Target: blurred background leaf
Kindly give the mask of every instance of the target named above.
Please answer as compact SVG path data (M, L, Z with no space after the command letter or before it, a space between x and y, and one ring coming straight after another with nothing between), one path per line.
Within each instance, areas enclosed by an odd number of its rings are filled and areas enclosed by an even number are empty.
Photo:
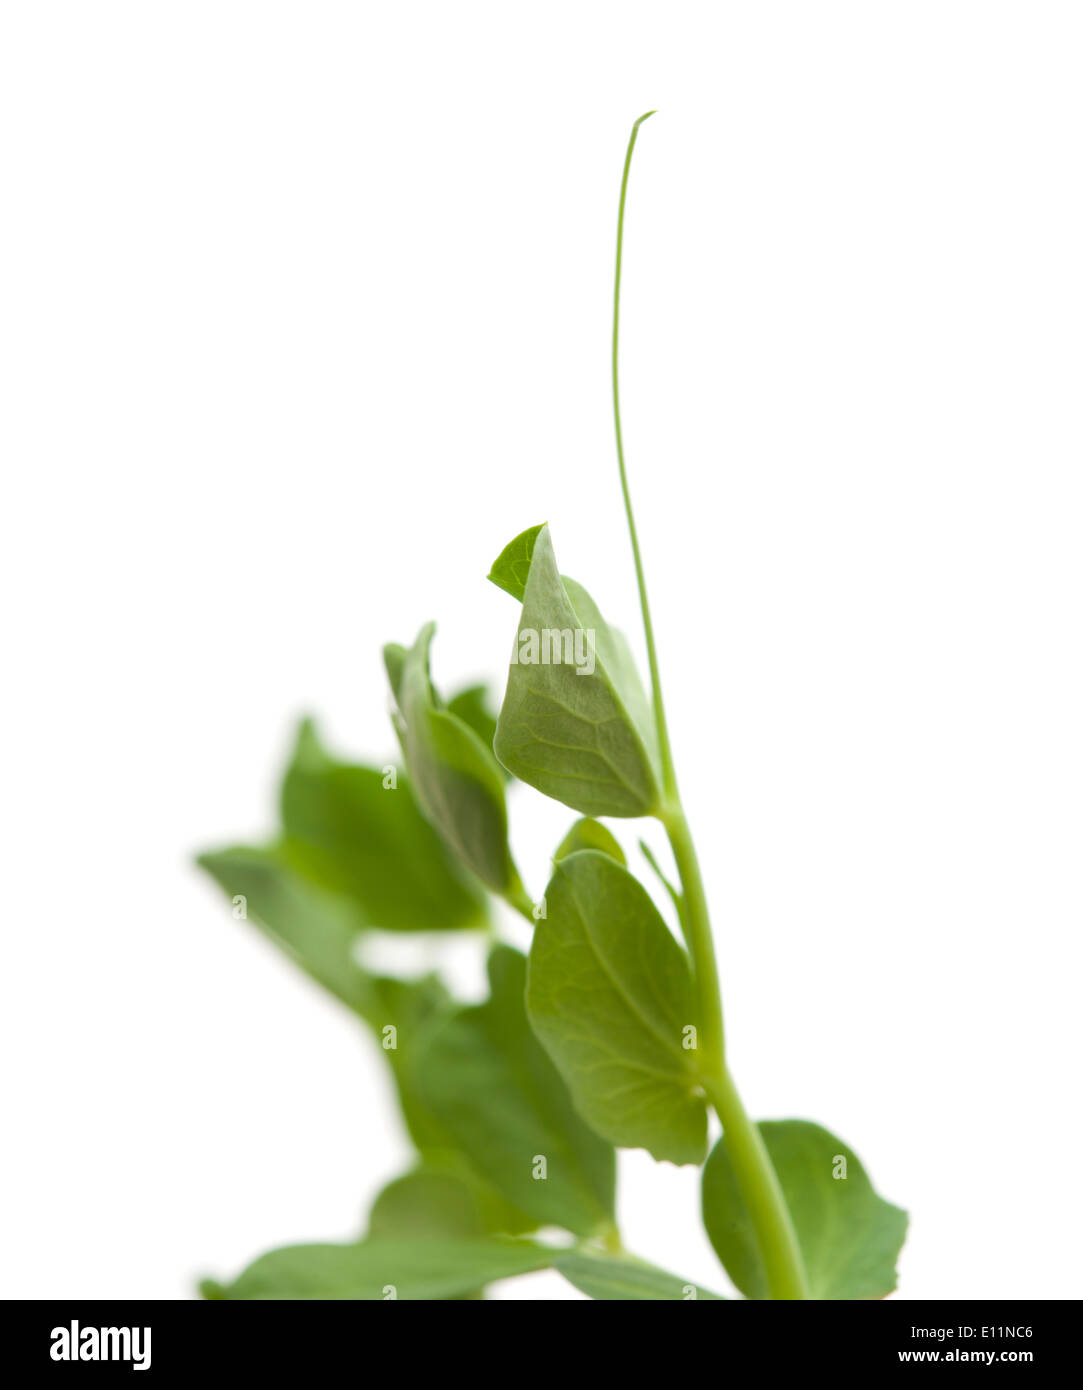
M497 945L489 957L491 996L486 1003L460 1010L430 1032L415 1076L428 1105L478 1172L511 1201L544 1224L558 1225L584 1236L612 1230L614 1221L615 1159L613 1148L590 1128L574 1109L568 1088L532 1032L524 1006L526 958L509 946ZM535 1159L545 1160L545 1176L535 1173Z
M306 719L299 729L294 755L283 779L280 802L285 855L301 873L321 886L351 898L367 925L393 930L435 930L483 924L487 915L484 897L475 879L469 877L419 810L402 767L394 769L393 777L381 769L337 761L323 750L312 722Z

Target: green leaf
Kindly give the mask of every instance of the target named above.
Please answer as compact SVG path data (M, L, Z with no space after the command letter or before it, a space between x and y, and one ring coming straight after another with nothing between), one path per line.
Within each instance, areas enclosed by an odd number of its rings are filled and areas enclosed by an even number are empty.
M375 1002L370 1009L370 1019L392 1071L404 1120L413 1142L429 1167L440 1170L469 1183L478 1200L484 1231L514 1236L535 1229L539 1222L480 1179L455 1137L430 1107L418 1081L430 1036L458 1010L440 980L432 974L413 981L374 976L370 985Z
M378 1195L370 1212L368 1238L473 1238L495 1232L487 1223L487 1212L480 1185L467 1176L448 1169L421 1167L389 1183ZM479 1288L452 1296L458 1299L472 1300L484 1297L484 1290Z
M372 977L369 1018L393 1075L404 1123L428 1170L438 1170L470 1185L480 1207L483 1231L514 1236L537 1229L538 1219L520 1209L489 1184L483 1181L453 1134L429 1105L418 1080L431 1035L457 1012L458 1007L436 975L432 974L413 980Z
M487 919L484 895L466 875L419 810L404 777L390 778L377 768L340 763L321 748L313 723L305 720L300 727L295 752L284 779L281 794L281 814L286 837L282 854L292 865L321 887L349 897L356 905L365 924L395 930L435 930L480 925Z
M590 818L582 818L574 823L558 847L553 857L554 863L559 861L580 850L591 849L607 854L622 866L626 866L626 859L622 848L610 831L599 822Z
M488 686L482 683L466 687L448 700L447 710L468 725L478 736L487 749L492 753L497 719L490 705L490 692ZM509 780L511 775L494 757L494 762L505 782Z
M614 1257L583 1251L573 1251L556 1258L553 1266L575 1287L595 1300L620 1301L692 1301L697 1300L722 1301L721 1296L631 1256Z
M394 1180L382 1189L375 1200L370 1213L368 1234L370 1238L389 1237L474 1237L486 1234L477 1188L467 1180L447 1170L422 1167Z
M405 658L397 685L399 718L397 723L415 796L425 816L461 859L496 893L514 891L519 882L508 848L504 781L494 755L465 721L438 704L429 676L429 650L435 626L427 624Z
M809 1121L764 1121L758 1125L789 1206L814 1298L836 1300L882 1299L896 1288L895 1262L906 1235L907 1214L877 1195L856 1155L832 1133ZM702 1174L703 1220L713 1246L736 1287L750 1299L769 1298L767 1279L751 1219L741 1196L723 1137L714 1147Z
M506 546L491 567L488 579L522 603L536 540L543 527L543 523L524 530Z
M366 923L354 901L325 891L302 877L288 861L281 847L259 848L239 846L198 856L198 864L209 873L233 900L233 915L252 921L305 972L352 1009L366 1017L373 1003L371 980L353 957L359 936Z
M416 1148L425 1156L454 1152L455 1144L421 1098L413 1079L417 1060L422 1054L428 1033L454 1011L455 1005L438 977L431 974L414 980L401 980L390 977L373 977L370 981L370 1000L366 1014L392 1072L404 1120Z
M611 1147L590 1130L574 1110L566 1087L528 1025L523 1002L527 963L520 953L507 946L496 946L489 959L491 997L486 1003L461 1010L427 1035L427 1048L414 1074L423 1101L480 1175L506 1198L544 1224L556 1224L583 1236L613 1228L615 1157Z
M490 708L490 693L486 684L480 683L466 687L448 699L446 709L470 727L486 747L491 750L496 728L496 716Z
M440 980L432 974L411 981L369 974L354 958L363 927L353 902L316 888L283 859L281 849L236 848L201 856L199 862L233 898L240 895L244 901L234 907L312 977L368 1023L391 1070L405 1125L420 1154L445 1166L466 1165L456 1141L425 1103L414 1080L416 1065L425 1048L427 1034L455 1011L455 1006ZM472 1177L487 1228L513 1235L534 1228L538 1222Z
M536 1228L538 1223L518 1210L470 1171L461 1155L448 1152L389 1183L377 1196L370 1213L368 1236L433 1236L518 1235Z
M382 652L385 668L394 699L397 703L401 703L401 695L402 679L408 652L406 648L396 643L390 643L385 645Z
M205 1297L234 1300L388 1300L442 1300L469 1293L487 1283L547 1267L552 1262L553 1250L529 1242L505 1240L497 1237L428 1239L375 1237L352 1245L312 1244L279 1248L258 1258L229 1286L206 1280L201 1287Z
M494 745L498 759L518 778L586 815L641 816L654 813L659 803L658 759L645 696L624 643L609 629L582 587L561 579L546 526L537 532L524 594L517 639Z
M454 1008L446 990L434 974L412 981L370 975L354 958L364 925L352 900L321 890L297 873L279 848L263 849L239 847L201 856L198 861L235 901L234 912L243 914L317 982L363 1018L374 1031L394 1078L405 1122L416 1147L424 1154L455 1150L455 1145L422 1103L410 1081L412 1063L420 1053L426 1031Z
M656 1159L700 1164L706 1151L706 1109L695 1066L697 1052L685 1049L687 1027L696 1023L692 976L686 954L670 933L648 894L631 874L606 854L587 850L559 861L546 893L546 917L536 927L529 962L527 1009L533 1027L569 1086L577 1109L602 1136L623 1147L645 1147Z
M655 778L660 780L656 730L649 701L628 642L621 631L608 625L594 601L585 588L569 576L562 576L562 582L582 627L593 634L598 659L608 673L651 761Z

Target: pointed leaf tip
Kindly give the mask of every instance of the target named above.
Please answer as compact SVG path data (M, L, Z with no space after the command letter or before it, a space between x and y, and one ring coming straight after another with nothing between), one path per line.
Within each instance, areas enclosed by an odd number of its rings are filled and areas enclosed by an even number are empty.
M494 562L487 577L490 581L519 601L523 600L537 537L548 523L541 523L524 530L507 545Z

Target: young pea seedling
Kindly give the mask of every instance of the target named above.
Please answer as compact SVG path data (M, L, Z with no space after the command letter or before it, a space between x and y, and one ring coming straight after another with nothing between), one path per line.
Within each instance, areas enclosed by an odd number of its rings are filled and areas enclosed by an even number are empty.
M504 701L494 720L481 686L442 700L429 677L430 623L412 646L384 649L401 760L375 768L340 762L324 748L311 721L303 722L281 790L281 832L269 845L225 849L199 859L232 898L234 915L250 919L372 1030L390 1069L416 1161L377 1195L363 1235L351 1243L290 1246L264 1254L227 1285L207 1279L202 1292L213 1298L478 1298L492 1282L550 1267L593 1299L717 1300L719 1296L625 1250L616 1218L616 1147L644 1148L657 1160L702 1166L702 1213L707 1234L733 1286L748 1299L870 1299L891 1293L907 1216L875 1193L855 1153L827 1130L806 1121L751 1122L728 1067L718 974L703 879L678 789L643 565L625 463L619 393L619 336L625 204L636 137L649 112L633 124L620 184L612 331L612 391L619 476L638 589L649 669L648 694L621 633L607 624L585 588L559 571L547 525L532 526L503 549L488 577L521 605ZM466 931L487 926L489 997L483 1004L458 1005L437 975L401 980L368 969L365 944L374 931ZM509 851L506 786L511 776L580 813L554 854L552 878L540 899L529 896ZM674 884L642 847L664 890L673 931L601 818L655 818L665 830L677 870ZM530 923L529 956L494 938L491 899L503 899ZM723 1132L708 1154L709 1111L714 1109Z

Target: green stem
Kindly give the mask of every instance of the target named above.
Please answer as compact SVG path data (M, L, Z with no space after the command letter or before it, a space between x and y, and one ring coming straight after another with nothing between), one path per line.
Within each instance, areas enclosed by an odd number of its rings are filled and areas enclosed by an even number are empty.
M622 493L633 554L646 643L665 800L658 813L671 844L683 891L684 916L682 920L693 968L698 1010L702 1084L722 1123L727 1149L759 1245L773 1299L806 1299L809 1295L803 1263L792 1222L776 1173L757 1127L749 1119L725 1063L723 1015L714 946L702 876L687 820L681 806L662 695L659 667L642 560L626 472L620 412L619 379L619 330L624 218L630 168L639 128L654 111L642 115L633 125L623 170L618 217L612 347L612 388L617 452Z
M743 1198L753 1222L764 1263L771 1297L778 1300L801 1300L810 1298L802 1257L783 1192L757 1125L750 1120L728 1071L724 1069L720 1076L704 1081L704 1087L722 1122L727 1152Z
M694 969L699 1025L698 1049L706 1072L713 1074L724 1070L724 1031L721 998L714 945L702 875L687 819L679 805L661 817L673 852L683 892L685 934Z

